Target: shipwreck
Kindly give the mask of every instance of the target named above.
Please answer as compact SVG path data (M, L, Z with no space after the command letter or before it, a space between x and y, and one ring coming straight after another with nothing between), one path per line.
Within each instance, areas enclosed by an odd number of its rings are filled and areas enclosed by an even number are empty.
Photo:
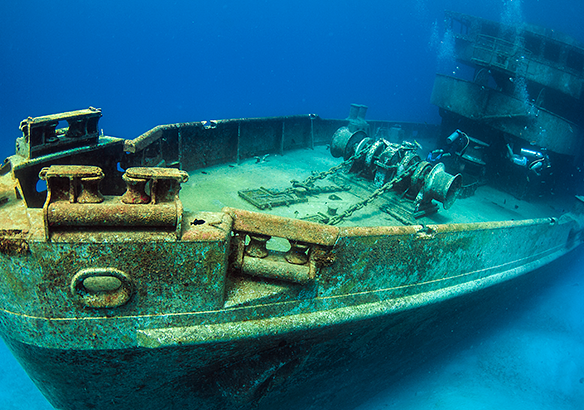
M325 408L343 399L360 370L372 375L379 361L404 354L400 339L432 345L429 325L493 301L494 295L516 287L517 281L582 244L584 227L583 202L577 182L582 150L582 101L584 78L584 48L569 37L532 26L511 27L459 13L447 13L447 29L455 43L455 58L467 67L471 78L437 75L432 97L443 117L442 125L366 120L367 106L353 104L347 119L325 119L315 115L202 121L158 126L133 139L110 138L99 130L100 109L92 108L24 119L14 155L6 159L0 169L0 332L10 349L52 405L58 409L128 409Z

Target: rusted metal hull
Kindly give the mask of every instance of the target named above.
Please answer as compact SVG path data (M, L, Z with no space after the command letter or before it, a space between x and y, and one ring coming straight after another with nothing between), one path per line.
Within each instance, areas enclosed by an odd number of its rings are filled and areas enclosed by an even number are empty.
M160 126L131 141L96 135L96 126L78 140L79 125L56 131L55 119L68 118L76 125L81 114L93 122L102 111L91 110L30 119L21 141L26 150L12 158L0 171L0 334L52 404L60 410L109 409L341 408L355 391L375 393L388 373L397 376L416 366L422 356L436 354L454 341L448 330L480 325L479 316L504 306L505 295L526 292L533 271L572 250L584 240L583 198L573 198L574 210L540 218L528 212L521 214L501 197L484 199L497 210L494 217L481 219L473 202L464 209L434 219L357 226L358 216L349 225L337 226L223 206L211 211L200 206L196 196L186 208L179 197L180 185L195 177L186 173L208 165L261 161L261 156L325 144L343 122L308 116L211 121ZM342 138L343 156L356 133L366 133L401 142L405 133L414 138L436 137L436 126L365 121L361 118L348 125L349 138ZM368 191L368 181L353 185L356 196ZM36 188L39 178L47 182L47 193ZM551 212L547 202L538 211ZM364 161L376 163L374 154ZM381 165L398 168L392 161ZM308 154L300 158L312 164Z
M129 408L202 409L351 409L415 371L420 365L439 357L480 333L484 334L492 323L509 314L509 307L523 302L530 291L548 280L547 273L543 270L504 282L478 292L473 292L437 303L400 311L387 315L305 330L277 332L269 336L240 338L215 342L146 348L142 347L106 350L47 349L6 339L9 347L44 394L57 409L125 409Z
M547 147L551 150L561 154L571 155L581 149L582 132L579 126L553 113L497 91L483 86L477 83L443 75L437 75L435 81L431 99L432 103L443 109L509 134L533 144Z
M505 289L516 289L516 279L577 247L583 236L577 216L520 221L426 226L359 228L337 228L227 208L223 213L200 213L195 218L206 222L191 226L179 240L148 243L127 239L119 243L79 243L63 236L60 243L4 240L2 295L2 336L53 405L58 409L171 408L215 409L228 408L290 408L305 399L307 408L326 408L338 391L353 387L349 373L374 369L382 357L397 369L409 363L394 359L404 349L435 342L422 339L437 321L440 327L453 325L453 312L491 309ZM249 296L237 299L238 282L226 277L228 251L242 233L253 234L268 232L323 247L316 281L295 285L259 299ZM132 277L133 297L127 304L109 309L87 309L69 294L73 273L95 266L105 266L127 272Z

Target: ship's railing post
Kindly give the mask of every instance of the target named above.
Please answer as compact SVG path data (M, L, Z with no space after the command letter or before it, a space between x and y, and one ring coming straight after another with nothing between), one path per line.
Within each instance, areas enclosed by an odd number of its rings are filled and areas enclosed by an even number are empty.
M64 165L52 166L41 169L40 178L47 181L47 198L43 208L46 240L50 240L51 232L83 233L85 228L93 231L106 227L130 231L135 227L141 232L146 232L150 229L155 232L174 232L177 239L180 235L183 208L179 196L180 184L188 180L188 173L172 168L149 168L145 167L129 168L122 178L126 181L127 189L124 195L104 198L99 189L99 183L105 177L100 167L90 166Z
M269 253L267 249L267 243L272 237L265 235L255 235L249 235L250 242L245 248L245 255L256 258L262 258L267 257Z
M290 244L290 248L286 254L285 258L289 263L298 265L302 265L308 263L308 256L306 253L310 248L310 244L309 244L294 240L288 240L289 244Z
M174 201L180 188L180 184L188 180L188 174L184 171L172 168L140 167L128 168L122 177L126 183L127 189L122 198L122 202L129 204L165 203ZM150 196L146 191L148 187L150 191Z
M127 172L123 174L122 178L126 184L126 191L123 195L121 199L123 203L130 204L146 204L150 202L151 198L146 192L146 184L150 181L145 178L134 178L128 175Z
M82 166L72 165L64 166L53 166L43 168L40 172L39 177L47 182L47 189L50 194L47 198L47 201L66 200L70 203L101 203L104 199L99 189L99 185L104 176L101 168L94 166Z
M310 283L314 281L321 266L332 263L334 257L331 252L339 234L339 228L288 218L224 207L223 211L229 214L234 219L233 230L231 262L232 268L239 270L245 274L303 284ZM287 240L290 246L287 251L282 250L270 249L267 242L273 238L281 238Z

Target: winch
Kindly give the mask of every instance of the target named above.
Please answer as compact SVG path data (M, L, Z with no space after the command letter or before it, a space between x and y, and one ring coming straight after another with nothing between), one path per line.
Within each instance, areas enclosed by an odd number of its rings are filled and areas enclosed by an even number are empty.
M455 201L462 182L461 174L453 175L446 172L441 162L433 166L428 162L421 159L417 154L418 144L412 142L392 143L382 138L374 139L368 136L364 127L351 127L353 118L349 117L349 126L339 128L333 136L331 144L331 154L335 157L342 157L346 160L352 160L350 171L372 181L375 186L379 188L389 186L393 190L410 199L414 199L414 212L428 211L433 207L432 199L442 203L445 209L450 208ZM427 214L432 212L422 212Z
M336 225L384 194L384 203L379 209L390 214L403 223L414 224L416 219L437 212L439 207L432 200L440 201L445 209L450 208L455 201L462 184L462 176L447 173L442 162L435 165L421 159L417 152L420 144L404 141L399 143L391 142L384 138L369 138L370 125L364 119L368 107L352 103L347 125L339 128L332 137L330 151L334 158L343 157L344 161L326 171L314 173L303 181L291 180L292 187L285 189L251 189L238 191L239 196L260 209L270 209L275 207L308 202L308 196L316 196L320 194L347 191L353 186L361 185L363 195L356 195L360 200L338 214L336 208L329 208L326 215L321 212L301 218L331 225ZM317 186L315 182L329 178L333 185ZM365 187L358 181L364 179L373 183L365 183Z

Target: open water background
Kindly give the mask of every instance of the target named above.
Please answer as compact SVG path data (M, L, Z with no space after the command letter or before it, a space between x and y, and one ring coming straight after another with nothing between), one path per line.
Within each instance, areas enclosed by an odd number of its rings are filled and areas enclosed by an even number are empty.
M107 135L133 138L159 124L213 119L315 113L323 117L346 118L350 102L369 105L368 118L439 123L438 109L429 103L435 71L452 72L460 69L449 57L448 45L442 37L443 10L447 9L512 23L524 21L562 31L584 43L584 2L577 0L474 0L346 1L342 0L218 1L53 1L5 0L0 3L0 156L12 155L21 119L92 106L104 109L100 125ZM580 250L547 268L558 277L483 334L400 381L375 397L357 399L355 404L360 410L389 409L584 409L584 250ZM51 409L6 349L0 348L0 409Z

